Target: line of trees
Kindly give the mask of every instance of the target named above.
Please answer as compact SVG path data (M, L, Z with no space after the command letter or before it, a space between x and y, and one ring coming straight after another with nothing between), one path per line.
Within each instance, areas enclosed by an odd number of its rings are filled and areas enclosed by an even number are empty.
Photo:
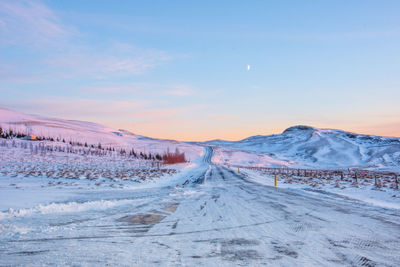
M133 147L128 151L124 148L104 147L100 142L96 145L92 144L88 145L87 141L83 143L75 141L70 141L67 143L71 146L59 146L47 145L39 143L39 145L28 145L33 153L40 151L41 153L57 151L76 154L89 155L99 155L97 156L111 155L116 153L123 156L147 160L159 161L165 164L174 164L187 162L186 157L184 152L180 152L178 148L176 148L175 152L170 152L168 148L166 153L161 155L158 153L152 153L136 152ZM18 139L25 138L29 135L20 132L11 130L12 129L5 130L0 127L0 137L6 139L12 139L16 138ZM50 137L36 136L36 140L41 141L61 142L67 144L64 138L63 139ZM27 148L27 144L23 144L20 148ZM13 141L12 146L16 147L15 141ZM5 142L1 145L5 146Z
M3 129L0 126L0 137L5 139L18 138L22 138L27 136L26 134L14 131L10 129L7 130Z
M29 136L28 134L18 131L10 129L2 129L0 126L0 138L7 139L11 139L16 138L20 139L21 138L25 138ZM36 136L36 140L39 141L55 141L54 138L50 137L38 136ZM57 141L59 141L58 139L57 137ZM63 140L64 142L66 141L64 140Z
M137 153L133 148L128 152L123 148L119 149L111 148L112 147L104 148L100 146L88 146L60 145L55 145L47 143L41 142L17 142L12 138L11 147L16 148L30 149L32 154L44 154L54 152L62 152L72 154L86 155L99 156L118 156L130 158L144 159L145 160L162 161L162 156L157 153L145 153L141 152ZM5 140L0 143L0 146L4 147L8 147L9 143Z

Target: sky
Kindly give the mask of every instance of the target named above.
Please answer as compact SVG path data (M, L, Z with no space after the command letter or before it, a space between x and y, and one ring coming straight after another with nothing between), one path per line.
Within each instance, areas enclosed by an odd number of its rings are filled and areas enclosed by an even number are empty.
M400 137L400 1L381 0L289 1L281 0L265 1L110 1L102 0L36 1L0 0L0 107L22 112L47 116L96 122L118 129L126 129L145 136L191 141L218 139L237 140L254 135L279 133L292 125L308 125L324 128L333 128L368 134Z

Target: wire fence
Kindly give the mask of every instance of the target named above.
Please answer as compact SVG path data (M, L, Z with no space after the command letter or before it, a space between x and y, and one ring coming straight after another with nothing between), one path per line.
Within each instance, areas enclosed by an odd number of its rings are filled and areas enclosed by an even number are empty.
M254 170L260 171L266 174L283 176L288 177L293 177L293 176L325 179L329 180L336 179L344 181L344 180L349 181L349 178L355 185L361 180L373 181L374 185L377 187L384 187L388 186L397 190L399 189L399 172L383 171L374 171L351 168L347 169L331 169L327 170L321 169L279 168L259 167L234 165L233 167L241 169L245 169Z

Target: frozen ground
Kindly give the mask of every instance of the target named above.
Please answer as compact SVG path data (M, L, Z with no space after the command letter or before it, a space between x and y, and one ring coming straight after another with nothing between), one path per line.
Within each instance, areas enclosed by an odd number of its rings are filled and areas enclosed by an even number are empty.
M68 177L71 181L84 179L96 181L96 185L99 186L109 182L116 182L124 184L128 181L140 183L158 180L161 176L175 174L182 166L177 164L173 167L169 167L153 160L146 160L142 158L137 158L126 155L121 155L117 152L103 151L97 149L77 147L58 142L41 141L41 142L21 140L16 139L10 140L1 139L0 142L0 175L7 177L35 177L59 179ZM75 149L78 153L69 153L59 150L64 148ZM94 154L87 153L94 150ZM57 181L49 181L52 183L57 183ZM105 153L103 156L97 153ZM37 149L38 145L42 149ZM31 149L33 145L35 149Z
M219 165L241 166L246 165L244 166L263 167L287 167L291 165L291 162L284 161L275 159L270 157L266 155L241 151L218 147L213 148L214 151L212 159L212 162Z
M356 184L354 183L354 179L345 175L343 179L337 176L328 177L305 177L294 175L288 175L276 174L278 187L288 189L293 189L297 192L305 191L308 194L313 194L322 198L324 198L327 194L331 195L335 194L342 197L346 197L355 201L361 201L373 205L385 208L400 209L400 190L396 189L392 178L378 178L379 187L375 186L375 181L371 178L359 178ZM247 180L263 185L270 186L274 186L275 175L258 170L243 168L240 169L240 173L245 176Z
M117 188L106 186L95 186L93 181L60 179L64 183L48 186L46 178L1 177L1 193L8 192L8 202L2 202L2 211L0 219L0 265L63 265L96 266L100 265L145 266L151 265L172 266L178 265L227 266L237 265L248 266L266 265L275 266L398 266L400 259L400 213L398 209L382 208L335 194L312 192L291 188L275 188L254 180L250 174L245 175L211 163L212 148L205 148L204 158L174 176L165 177L164 182L147 185ZM21 194L13 193L28 190L26 195L34 195L31 201L20 201ZM31 179L39 179L38 183L31 183ZM13 200L18 200L11 210Z

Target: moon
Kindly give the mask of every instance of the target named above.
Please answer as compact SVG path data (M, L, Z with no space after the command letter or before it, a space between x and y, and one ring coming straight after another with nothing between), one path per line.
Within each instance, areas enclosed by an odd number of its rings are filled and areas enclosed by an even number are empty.
M247 65L247 71L251 70L250 69L250 65Z

